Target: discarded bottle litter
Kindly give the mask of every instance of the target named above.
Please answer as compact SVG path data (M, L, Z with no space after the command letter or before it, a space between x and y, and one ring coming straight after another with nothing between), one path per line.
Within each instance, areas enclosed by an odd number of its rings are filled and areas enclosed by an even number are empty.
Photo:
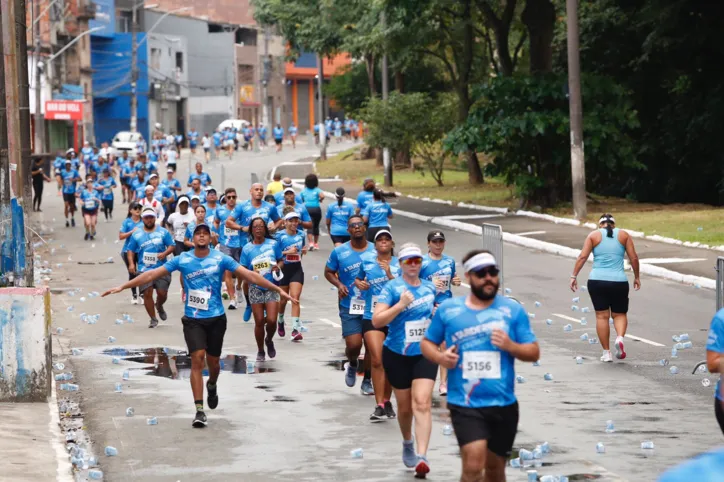
M533 460L533 453L530 451L526 449L520 449L519 454L520 460L524 461L529 460Z
M645 441L641 443L641 449L654 449L655 447L653 442L651 441Z
M711 383L709 379L708 378L704 378L703 380L702 378L702 385L705 387L709 387Z
M317 275L315 275L311 278L315 281L319 280L319 276Z
M133 417L135 413L135 412L134 408L130 407L128 407L125 412L127 417Z
M537 482L538 478L538 474L536 470L528 470L527 472L528 482Z
M583 307L581 310L582 313L588 313L590 312L590 308L586 307Z
M550 446L548 442L544 442L544 443L540 445L541 450L543 454L549 454L550 452Z
M614 422L611 420L607 420L606 423L606 427L605 432L608 433L614 433L615 431Z
M116 339L115 337L111 336L108 337L108 342L111 343L115 343Z
M579 303L580 299L580 297L574 297L572 300L573 303Z
M544 378L546 381L550 381L554 379L553 378L552 374L548 373L547 372L544 376Z
M130 374L129 370L124 370L123 374L122 375L122 379L125 380L129 380L130 376Z
M671 366L673 367L670 367L670 373L673 375L675 375L679 373L679 371L678 367L674 366Z
M572 330L572 325L570 324L566 324L563 328L564 332L571 332Z
M66 366L62 363L57 363L53 365L53 368L57 370L63 370L65 367Z
M124 324L124 320L120 319L116 319L115 322L116 325L122 325Z
M97 469L93 469L89 470L88 475L91 480L102 480L103 478L103 473L101 470Z
M589 337L587 333L585 333L581 335L580 338L581 341L585 341L588 340Z
M363 449L361 448L357 448L350 451L350 456L353 458L363 458Z
M57 329L56 327L56 331L57 335L62 335L64 331L65 330L61 327L58 327Z
M525 383L525 381L526 381L524 377L520 375L517 375L516 378L516 382L520 384Z
M541 459L543 455L543 453L539 446L537 446L533 451L533 458L536 459Z
M599 442L598 444L597 442L596 449L597 453L601 454L605 453L605 447L603 443Z
M114 456L118 455L118 450L114 447L110 446L106 446L104 452L106 456Z
M70 312L72 312L74 310L74 306L72 305L71 305L67 307L67 311Z
M575 312L575 311L579 311L579 307L576 305L572 305L571 308L571 310Z
M112 363L115 364L120 364L120 359L121 358L115 357L112 359Z
M115 386L115 392L117 393L121 393L122 391L122 384L120 383L116 383Z
M533 366L536 367L540 366L540 360L535 360L537 361L533 362Z
M598 343L598 342L597 338L589 338L589 344L593 345Z
M158 424L158 420L157 417L149 417L151 418L147 418L147 425L156 425Z
M546 319L545 321L547 325L550 325L548 326L552 325L553 322L552 319Z
M509 288L505 288L504 292L506 293L504 294L511 294L512 292L513 291Z
M682 349L687 349L692 348L693 345L691 341L685 341L687 342L682 343Z
M587 319L584 317L580 319L580 323L582 326L586 326L587 324Z
M448 436L453 434L453 428L451 425L447 424L446 423L443 427L442 431L443 435Z
M698 369L698 373L703 374L708 372L708 369L706 365L700 365Z
M521 460L519 457L510 460L510 466L513 468L521 468Z
M79 390L79 386L76 384L64 383L66 384L61 384L60 387L61 390L70 391L77 391Z
M583 358L580 356L578 356L574 359L576 360L576 364L583 364Z
M676 348L672 348L671 353L671 358L676 358L678 357L677 353L677 349Z
M65 381L73 379L73 374L71 373L63 373L55 375L55 380L58 381Z
M78 348L73 348L72 351L72 355L81 355L83 354L83 350Z
M659 362L660 366L667 366L669 362L668 361L667 359L661 359Z
M684 333L684 334L677 335L673 335L671 339L675 342L681 342L689 340L689 336L688 333Z
M528 314L529 318L535 318L536 314L535 316L535 313L533 313L529 312Z
M254 373L255 369L255 363L252 361L247 361L247 373L250 374Z

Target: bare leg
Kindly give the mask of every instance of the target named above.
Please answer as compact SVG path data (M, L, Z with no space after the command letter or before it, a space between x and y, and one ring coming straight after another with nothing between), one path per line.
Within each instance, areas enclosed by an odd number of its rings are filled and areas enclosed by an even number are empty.
M403 389L405 390L394 389L395 396L397 401L397 418L403 440L408 441L412 441L412 425L413 413L411 396L411 389Z
M366 359L370 357L373 386L374 390L375 400L378 405L382 405L386 399L389 399L389 395L385 396L385 390L388 385L382 363L382 348L385 338L384 332L372 330L365 333Z
M191 361L192 363L190 380L194 401L203 400L204 387L203 386L203 377L202 372L205 364L206 354L205 350L196 350L191 355Z
M483 482L485 479L483 472L486 466L486 460L488 452L487 447L487 440L480 440L468 443L461 447L460 451L462 460L462 472L460 482Z
M155 319L156 317L153 295L154 288L151 286L145 290L143 294L145 308L148 314L151 319Z
M417 453L421 455L426 455L430 438L432 426L431 407L432 393L434 385L434 380L420 378L413 380L411 389L412 409L414 415L416 442L417 440Z
M604 350L610 350L610 342L609 311L596 311L596 329L600 344Z
M627 314L613 313L612 312L612 316L614 321L614 327L616 331L617 336L624 337L626 333L628 325Z

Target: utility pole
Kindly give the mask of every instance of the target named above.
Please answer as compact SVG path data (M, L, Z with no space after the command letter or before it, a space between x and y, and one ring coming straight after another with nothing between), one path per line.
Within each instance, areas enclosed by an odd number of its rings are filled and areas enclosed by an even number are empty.
M35 95L35 131L34 148L35 154L42 154L45 150L45 128L44 117L42 111L42 98L41 94L43 71L43 65L40 58L41 39L40 32L40 28L35 28L34 37L35 69L34 73Z
M137 50L138 52L137 38L138 26L137 11L138 4L132 7L132 41L131 64L131 87L130 110L130 132L137 132L137 81L138 77L137 60Z
M320 124L319 133L320 155L320 160L327 160L326 149L326 128L324 120L324 109L323 86L324 79L322 58L321 54L317 54L318 80L318 92L319 126Z
M262 122L268 127L270 124L270 107L268 101L268 84L271 78L271 62L269 58L269 47L270 35L269 26L264 26L264 55L262 64L263 70L263 101Z
M586 183L584 150L582 126L582 102L580 78L580 62L578 16L578 0L566 0L567 18L567 42L568 64L569 100L571 150L572 198L575 218L582 221L587 215Z
M393 171L390 156L390 152L388 147L383 147L384 184L384 186L389 187L393 186ZM388 61L388 57L385 46L385 52L382 59L382 93L383 101L387 104L389 97L389 84ZM383 29L386 27L386 18L384 10L381 14L381 22Z

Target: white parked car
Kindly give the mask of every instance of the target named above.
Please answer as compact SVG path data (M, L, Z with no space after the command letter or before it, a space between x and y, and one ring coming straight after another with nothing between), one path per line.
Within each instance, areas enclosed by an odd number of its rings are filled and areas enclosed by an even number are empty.
M139 142L142 143L144 151L146 150L145 142L141 134L137 132L121 131L116 134L113 139L111 145L111 153L115 156L120 156L126 150L131 158L135 158L138 153L138 148Z

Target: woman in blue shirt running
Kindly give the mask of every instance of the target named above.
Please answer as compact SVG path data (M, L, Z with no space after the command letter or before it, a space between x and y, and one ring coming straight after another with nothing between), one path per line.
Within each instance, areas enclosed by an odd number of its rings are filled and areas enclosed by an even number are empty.
M138 202L130 202L127 217L122 223L119 233L118 239L124 242L121 252L121 256L127 269L129 264L127 256L128 246L130 238L137 229L138 228L143 229L143 224L141 218L141 211L142 207ZM138 305L137 287L132 287L132 304ZM138 274L129 272L129 281L135 278Z
M355 206L350 202L345 200L345 189L342 187L338 187L335 194L337 203L329 206L326 213L326 225L332 241L335 247L350 241L350 237L347 226L348 220L355 212Z
M373 194L373 200L366 205L362 212L364 220L368 225L367 235L368 241L372 241L379 230L390 230L389 220L393 218L393 213L389 204L385 201L383 193L379 190L375 190Z
M308 234L308 243L311 250L319 250L318 241L320 233L319 228L322 216L320 204L324 199L324 194L318 186L318 177L314 174L308 174L305 179L305 187L301 193L302 200L312 220L312 227Z
M101 201L96 192L93 179L89 177L86 182L86 185L84 190L76 194L80 199L86 232L84 238L86 240L95 240L98 211L101 205Z

